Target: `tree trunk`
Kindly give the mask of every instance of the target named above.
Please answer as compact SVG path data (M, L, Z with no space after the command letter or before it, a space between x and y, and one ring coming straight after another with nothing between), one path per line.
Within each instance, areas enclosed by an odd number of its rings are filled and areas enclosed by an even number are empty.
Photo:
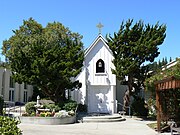
M129 96L129 89L127 89L124 95L123 100L123 112L124 110L127 114L129 107L128 109L129 105L129 99L130 101Z
M125 93L123 99L123 103L124 101L123 106L123 111L127 112L125 113L129 112L130 102L130 97L132 92L132 88L133 78L130 76L128 76L128 88Z

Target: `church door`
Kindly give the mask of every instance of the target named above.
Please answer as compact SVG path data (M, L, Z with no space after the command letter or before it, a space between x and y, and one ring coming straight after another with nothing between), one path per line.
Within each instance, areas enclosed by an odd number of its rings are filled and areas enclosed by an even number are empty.
M91 86L88 92L88 104L89 102L88 111L90 113L109 113L109 103L108 99L109 97L108 92L109 94L109 88L106 86Z

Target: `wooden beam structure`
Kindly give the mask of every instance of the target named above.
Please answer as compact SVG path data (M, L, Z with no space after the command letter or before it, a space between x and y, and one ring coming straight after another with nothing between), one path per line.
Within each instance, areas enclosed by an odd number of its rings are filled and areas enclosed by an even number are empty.
M160 126L161 124L162 118L162 114L163 114L160 100L162 100L160 96L160 92L162 92L166 90L175 89L180 88L180 79L178 79L173 76L169 77L163 79L159 81L156 81L155 84L156 94L156 98L157 114L157 129L159 133L161 130Z
M156 81L155 84L156 90L164 90L173 89L180 88L180 79L178 79L173 76L171 77L169 77L159 81Z

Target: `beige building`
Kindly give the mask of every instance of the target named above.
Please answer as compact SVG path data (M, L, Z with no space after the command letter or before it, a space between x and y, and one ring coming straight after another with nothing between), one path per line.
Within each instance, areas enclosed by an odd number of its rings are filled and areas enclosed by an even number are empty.
M28 85L25 83L19 84L14 81L11 76L12 74L11 70L9 69L5 69L7 68L0 67L0 95L3 95L3 97L5 101L20 102L24 103L28 102L28 99L31 98L31 97L33 93L33 87L32 85Z

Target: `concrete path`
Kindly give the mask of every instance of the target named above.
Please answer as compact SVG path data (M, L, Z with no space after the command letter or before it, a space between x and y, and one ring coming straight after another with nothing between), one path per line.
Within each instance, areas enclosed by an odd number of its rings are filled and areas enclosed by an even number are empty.
M150 128L145 124L149 123L148 121L144 121L136 120L132 118L127 118L126 121L119 122L105 123L80 123L65 125L41 125L25 124L21 123L19 126L22 131L23 129L23 135L157 135L159 134L152 129Z

